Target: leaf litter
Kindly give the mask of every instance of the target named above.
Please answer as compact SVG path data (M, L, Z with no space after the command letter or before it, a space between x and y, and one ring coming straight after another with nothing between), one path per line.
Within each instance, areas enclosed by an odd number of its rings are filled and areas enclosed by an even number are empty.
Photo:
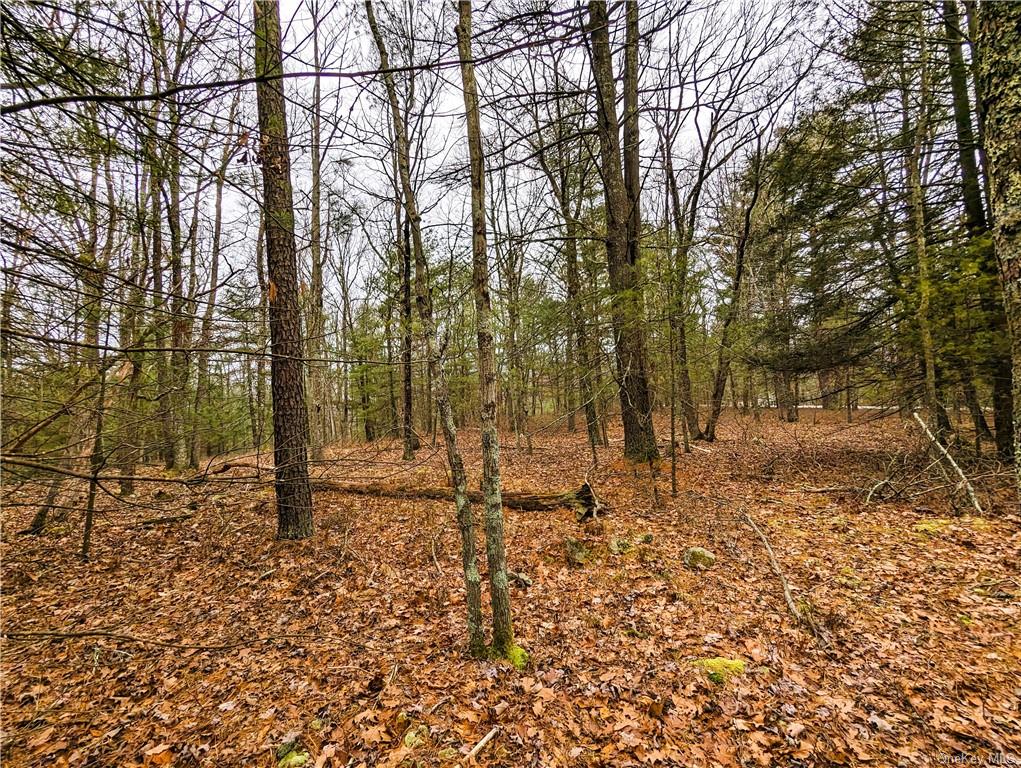
M651 470L625 464L612 440L591 475L608 514L579 524L572 513L506 512L508 550L516 637L531 655L528 669L467 658L457 533L450 502L316 493L316 537L304 543L276 542L271 485L251 481L252 469L235 469L236 483L146 484L136 507L102 499L91 563L77 560L78 521L38 537L16 536L32 514L33 488L6 490L3 537L3 763L12 766L451 766L470 762L490 766L834 766L937 765L956 755L987 761L1021 756L1021 627L1018 620L1021 535L1009 485L979 481L987 516L957 516L947 494L864 499L892 459L918 449L909 428L894 418L845 428L833 420L793 426L732 416L716 442L678 456L678 494L670 497L669 457ZM542 493L578 486L590 459L583 434L544 434L532 456L508 446L502 453L505 486ZM393 475L399 444L335 447L329 478L367 477L409 486L445 484L441 455L425 445L411 473ZM741 519L747 511L767 535L798 604L833 640L828 650L793 619L759 538ZM154 505L170 516L191 504L195 516L172 524L138 526ZM471 483L480 476L477 433L463 436ZM709 568L686 568L683 554L696 546L717 557ZM568 540L588 552L572 560Z

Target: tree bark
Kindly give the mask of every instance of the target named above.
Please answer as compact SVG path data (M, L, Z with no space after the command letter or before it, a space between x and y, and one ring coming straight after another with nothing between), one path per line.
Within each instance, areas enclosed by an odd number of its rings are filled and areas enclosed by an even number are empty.
M1021 134L1021 3L982 3L979 21L980 79L984 99L985 125L985 144L989 165L994 245L999 262L1006 317L1011 337L1013 380L1013 413L1015 474L1021 499L1021 169L1021 150L1017 139Z
M398 197L396 219L398 236L397 245L400 260L401 304L401 388L402 394L401 425L403 444L403 459L407 461L413 460L416 452L420 447L420 440L414 428L412 346L411 255L409 239L410 229L406 220L402 223L400 199Z
M327 368L322 360L325 356L325 328L321 212L321 79L319 73L321 66L318 27L318 2L313 9L312 32L314 72L312 116L310 242L311 266L308 315L308 350L309 354L308 375L310 393L309 414L310 425L309 440L310 459L317 462L323 460L326 437L326 411L328 407L326 382Z
M606 0L593 0L588 4L592 65L597 94L597 116L602 176L606 213L606 248L611 297L611 308L624 439L624 456L636 462L659 457L652 420L652 403L647 371L642 292L636 259L638 233L635 229L637 200L632 200L622 172L615 85L609 36L609 21ZM628 56L625 71L625 120L637 122L637 50ZM627 48L637 48L637 18L628 14ZM631 155L636 151L637 124L629 127L626 142Z
M988 231L988 222L983 201L983 182L976 156L982 145L976 139L972 124L972 108L968 85L968 72L963 53L963 37L957 0L943 0L943 11L955 127L956 131L962 192L969 238L979 249L980 265L983 275L996 276L998 268L992 244L987 245L980 240ZM1013 438L1010 352L993 344L985 366L992 384L993 413L997 454L1004 458L1013 456ZM983 310L993 328L1006 337L1010 337L1002 297L990 291L983 291L980 299ZM975 419L977 413L969 400L976 428L988 434L984 416ZM964 385L974 392L971 370L964 370L961 375L968 380Z
M485 510L485 530L493 629L492 653L501 657L510 657L514 650L514 641L507 570L501 494L499 457L499 439L496 423L497 397L496 364L493 334L494 319L491 304L485 216L485 178L477 88L471 49L471 4L469 0L459 0L459 21L456 28L467 126L471 187L473 285L476 311L483 473L482 486Z
M401 115L386 48L377 26L371 1L367 0L365 4L370 29L378 51L395 133L397 158L406 216L410 226L415 268L416 305L423 326L430 381L436 403L439 425L443 434L453 485L453 492L461 542L462 568L465 581L469 651L473 656L480 657L486 654L481 605L481 579L477 564L473 513L467 490L467 478L457 441L457 432L450 403L449 390L443 359L443 345L437 337L429 286L428 267L421 235L421 218L414 189L411 182L409 146Z
M307 465L308 416L306 408L303 374L303 345L298 293L293 199L283 83L279 76L283 73L279 8L278 0L254 0L255 68L257 76L275 78L259 82L256 87L261 141L261 158L263 179L271 352L271 383L273 406L275 484L278 512L278 537L282 539L304 539L313 534L312 508Z

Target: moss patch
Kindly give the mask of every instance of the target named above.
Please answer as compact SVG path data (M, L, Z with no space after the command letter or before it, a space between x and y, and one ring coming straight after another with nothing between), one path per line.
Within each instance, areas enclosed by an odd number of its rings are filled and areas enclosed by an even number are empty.
M608 547L609 552L614 555L626 554L633 549L633 545L627 538L615 537L610 540Z
M937 536L943 533L953 522L947 519L931 519L925 520L915 524L913 528L914 532L930 536Z
M277 768L299 768L307 764L310 758L308 751L296 750L288 753L278 760Z
M856 589L861 586L862 580L852 567L843 567L836 579L837 582L843 586L852 589Z
M427 743L430 736L430 729L428 725L422 724L408 730L403 737L403 743L406 748L410 749L414 749Z
M714 657L694 660L693 664L707 673L708 679L717 684L724 684L729 678L745 673L745 663L738 659L730 659L722 657Z
M567 538L564 543L565 554L568 565L575 567L580 567L584 566L591 556L591 552L584 544L577 540L572 538Z
M513 645L507 652L506 658L518 671L522 670L526 667L530 660L529 654L521 647L517 645Z

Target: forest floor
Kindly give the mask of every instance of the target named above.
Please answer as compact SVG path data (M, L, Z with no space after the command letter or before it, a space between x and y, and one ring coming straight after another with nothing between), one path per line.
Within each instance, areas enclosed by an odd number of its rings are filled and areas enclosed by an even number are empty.
M466 764L466 753L498 726L473 761L487 766L772 766L1021 764L1021 524L1005 471L972 464L985 514L954 509L925 460L918 431L895 416L846 426L837 414L805 411L799 425L729 414L717 441L678 455L677 496L671 496L668 458L659 465L655 493L648 468L623 463L618 432L591 477L609 511L595 522L578 523L573 512L506 512L509 567L532 581L511 588L517 639L532 656L526 669L467 658L458 536L451 503L322 492L315 495L316 537L301 543L276 542L271 485L242 479L253 470L237 468L201 485L145 483L130 506L102 496L90 563L79 561L80 510L42 537L16 535L30 520L41 490L7 484L3 522L3 764L7 766L424 766ZM501 453L507 489L545 492L578 488L590 462L583 432L536 434L532 456L508 444ZM379 480L407 486L446 484L441 451L425 447L412 467L402 463L397 443L336 447L322 473L340 480ZM829 648L792 618L762 542L745 520L746 512L768 537L800 611L810 611ZM682 555L692 545L710 549L718 560L706 571L685 568ZM462 432L471 483L479 483L478 432ZM698 661L717 657L744 662L733 675L710 674ZM868 491L891 471L899 498L882 486L866 504ZM191 518L145 526L139 520L184 514ZM77 488L62 503L81 506Z

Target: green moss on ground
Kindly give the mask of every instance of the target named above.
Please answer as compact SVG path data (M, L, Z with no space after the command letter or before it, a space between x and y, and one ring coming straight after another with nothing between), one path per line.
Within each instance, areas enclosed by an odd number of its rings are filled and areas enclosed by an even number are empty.
M507 652L505 657L518 671L522 670L528 665L530 658L529 654L521 647L517 645L513 645Z
M724 684L729 678L745 673L745 663L738 659L732 659L721 657L714 657L694 660L693 664L707 673L708 679L717 684Z

